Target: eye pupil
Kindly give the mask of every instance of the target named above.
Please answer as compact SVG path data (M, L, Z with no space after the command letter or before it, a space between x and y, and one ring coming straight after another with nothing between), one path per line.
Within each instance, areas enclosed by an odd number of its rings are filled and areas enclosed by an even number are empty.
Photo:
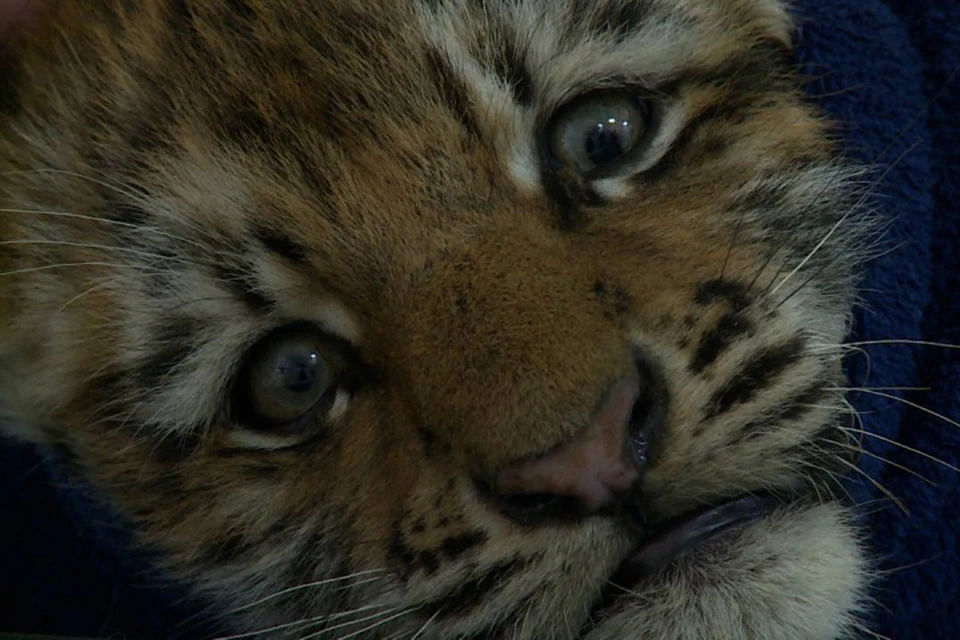
M288 356L289 360L285 363L278 365L279 376L285 389L294 394L302 394L311 390L318 376L319 356L315 353L307 354L292 354Z
M618 131L612 130L600 123L588 134L585 143L586 156L596 165L602 165L613 161L623 155L624 149L621 143L621 135Z

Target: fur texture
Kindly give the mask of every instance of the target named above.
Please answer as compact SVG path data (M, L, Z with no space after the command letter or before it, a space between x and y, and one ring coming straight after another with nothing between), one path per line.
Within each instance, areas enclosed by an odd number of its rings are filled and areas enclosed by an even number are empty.
M60 0L51 4L7 71L0 139L0 401L12 434L68 453L72 471L94 485L134 526L140 543L160 550L166 568L217 604L225 630L279 637L539 638L606 640L693 638L829 639L852 634L867 582L866 558L848 512L833 496L834 482L851 468L839 351L853 301L855 266L872 239L858 213L857 169L838 161L826 122L802 97L791 70L787 11L773 0L516 0L512 1ZM607 387L633 370L638 349L661 370L670 407L635 502L644 532L614 514L528 521L505 509L483 488L498 470L576 439ZM306 321L349 357L352 383L292 441L238 424L230 404L250 348L276 328ZM612 175L589 179L548 162L543 145L555 113L581 96L601 91L640 93L658 106L646 152ZM772 515L714 540L596 609L614 571L659 524L746 493L773 494L784 504Z

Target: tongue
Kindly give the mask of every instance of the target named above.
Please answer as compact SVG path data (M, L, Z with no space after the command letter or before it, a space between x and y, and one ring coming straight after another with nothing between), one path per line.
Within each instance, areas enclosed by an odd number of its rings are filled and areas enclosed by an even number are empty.
M634 584L642 578L659 572L684 552L691 550L730 528L761 518L774 509L775 505L773 501L752 496L746 496L703 512L693 517L673 524L642 546L634 556L630 558L621 566L613 580L617 585L628 586Z

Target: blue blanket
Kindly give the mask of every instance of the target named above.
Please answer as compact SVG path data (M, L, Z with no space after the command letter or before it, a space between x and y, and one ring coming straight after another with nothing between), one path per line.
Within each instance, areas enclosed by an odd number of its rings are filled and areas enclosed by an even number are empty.
M861 349L849 357L850 385L864 388L851 396L865 426L863 476L850 482L849 492L862 506L884 576L875 593L874 630L895 639L960 639L960 474L948 465L960 465L960 423L960 386L960 351L920 343L960 343L960 87L953 75L960 61L960 3L953 0L800 0L800 61L811 80L808 90L841 122L850 154L877 167L876 203L891 220L886 254L870 262L851 340ZM81 497L59 485L52 472L29 450L8 444L0 446L0 630L103 635L122 630L129 638L170 637L190 606L172 590L151 585L141 560L122 552L124 535L109 528L90 529L76 523L95 512ZM183 637L203 635L198 628Z

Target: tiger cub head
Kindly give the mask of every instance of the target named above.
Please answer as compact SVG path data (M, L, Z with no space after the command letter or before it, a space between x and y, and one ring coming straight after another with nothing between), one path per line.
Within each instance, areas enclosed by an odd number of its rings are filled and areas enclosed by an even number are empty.
M137 544L158 551L162 569L214 603L225 632L279 637L648 640L731 638L828 639L858 626L868 562L835 484L854 467L840 363L858 262L868 242L855 181L861 172L840 159L828 124L801 94L791 54L792 22L778 0L335 0L60 0L49 3L7 70L0 135L0 400L7 432L51 450L131 525Z

